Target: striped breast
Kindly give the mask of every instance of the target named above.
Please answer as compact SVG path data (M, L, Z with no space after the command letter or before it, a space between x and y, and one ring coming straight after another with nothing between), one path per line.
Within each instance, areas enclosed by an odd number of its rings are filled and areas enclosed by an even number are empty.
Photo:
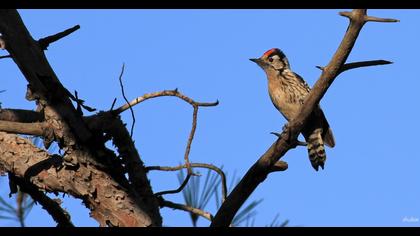
M305 97L310 93L310 88L304 80L297 74L293 72L289 69L285 69L282 71L278 71L278 74L270 77L275 79L269 79L268 83L269 89L269 94L272 101L274 105L282 114L287 120L291 119L295 116L299 109L301 104L303 104Z

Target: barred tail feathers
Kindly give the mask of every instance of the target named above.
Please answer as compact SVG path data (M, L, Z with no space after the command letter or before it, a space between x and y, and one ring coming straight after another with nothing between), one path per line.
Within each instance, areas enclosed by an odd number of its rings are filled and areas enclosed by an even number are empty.
M311 133L307 139L307 146L309 157L310 160L313 167L317 172L319 168L320 165L323 170L326 159L326 155L325 151L324 142L322 138L322 128L317 128Z

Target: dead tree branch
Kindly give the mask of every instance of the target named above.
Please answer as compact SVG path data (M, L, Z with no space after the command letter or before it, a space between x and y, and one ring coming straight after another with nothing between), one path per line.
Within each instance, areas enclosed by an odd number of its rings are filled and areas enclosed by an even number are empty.
M125 66L125 64L123 63L120 75L119 76L119 81L122 95L124 99L129 106L129 110L130 109L133 122L131 127L130 136L132 139L134 129L135 121L135 117L134 112L125 94L124 85L123 87L122 77L124 72ZM112 106L113 108L113 105Z
M70 99L74 97L60 82L45 56L43 49L37 41L33 39L16 10L0 10L0 33L8 51L28 82L27 100L36 100L42 111L44 119L53 130L52 139L47 141L46 145L55 140L66 151L60 165L71 166L78 169L73 173L63 172L69 176L60 176L64 179L71 177L71 181L60 182L60 187L56 186L58 177L52 174L47 177L52 178L43 183L49 188L55 187L57 191L62 191L84 200L92 215L101 225L140 226L161 226L161 220L158 203L152 191L145 172L138 172L136 176L141 176L142 180L141 192L131 188L121 168L115 167L115 163L118 158L113 151L106 148L104 143L97 140L103 140L100 133L94 133L90 131L82 116L75 108ZM16 169L10 166L16 156L24 156L23 150L17 149L14 154L6 151L12 146L0 148L0 158L10 157L1 161L6 170L20 177L25 173L18 173ZM46 42L51 42L64 36L73 30L69 30L64 33L51 38ZM77 182L78 191L71 189L63 189L73 185ZM22 163L22 171L30 168ZM0 141L0 146L8 144ZM32 157L27 159L37 159Z
M181 186L174 190L162 191L154 194L157 196L167 194L171 194L180 192L185 187L189 180L192 174L194 175L190 166L189 155L197 124L197 118L198 110L200 106L214 106L218 105L218 101L211 103L207 103L197 102L181 93L176 89L174 90L166 90L158 92L151 93L145 94L137 98L114 110L109 111L113 114L117 115L128 109L132 109L132 107L146 100L153 98L164 96L174 96L179 98L183 100L193 106L193 118L191 130L188 138L184 156L184 160L188 171L187 175Z
M20 189L24 192L29 194L32 198L32 199L41 204L44 209L48 212L57 223L59 227L74 227L70 219L68 212L61 208L59 200L54 200L50 198L44 193L35 186L22 178L19 178L13 175L13 180L16 184L20 186Z
M4 121L0 120L0 131L9 132L7 133L23 134L39 136L43 136L47 128L47 124L45 122L27 123L14 122L8 121Z
M44 38L39 39L38 42L42 50L47 50L47 49L49 45L50 44L63 38L74 32L79 29L81 28L79 27L81 26L77 25L73 27L58 33Z
M201 163L190 163L191 168L204 168L212 170L216 172L221 177L222 189L222 202L224 202L226 198L227 194L227 190L226 177L224 172L219 168L211 164ZM187 168L185 164L177 166L173 167L157 166L152 166L146 167L147 172L148 171L156 170L163 171L176 171L180 170L184 168Z
M341 67L338 73L340 74L345 71L352 69L363 67L373 66L380 65L392 64L393 62L388 61L384 60L372 60L368 61L362 61L358 62L346 63ZM321 66L317 66L315 67L321 70L324 70L325 68Z
M40 122L44 121L44 119L43 115L39 112L27 110L19 109L0 109L0 120L6 121L17 122L25 123Z
M181 192L187 184L192 175L191 174L187 174L187 175L183 182L182 183L177 189L173 190L167 190L155 193L155 196L159 196L167 194L173 194Z
M328 65L324 68L320 77L313 87L310 93L305 100L304 105L300 109L295 118L288 123L286 130L283 131L280 138L275 142L271 146L257 161L247 172L222 205L216 214L211 224L212 227L228 227L236 213L246 200L258 186L259 184L263 182L279 159L290 149L296 146L296 141L299 134L303 128L307 119L316 105L318 104L334 80L338 75L348 57L363 26L367 22L366 14L367 10L363 9L357 9L347 13L339 13L350 19L350 23L341 43Z
M119 114L123 112L128 109L129 109L130 106L134 106L146 100L157 97L168 96L174 96L179 98L192 105L207 107L208 106L215 106L219 104L219 102L218 101L210 103L198 102L197 102L181 93L176 89L174 90L167 90L151 93L145 94L133 100L128 104L126 104L116 109L111 111L111 112L115 114Z
M192 213L196 215L200 216L210 221L211 222L213 218L212 214L201 209L195 208L187 205L175 203L170 201L164 200L162 200L161 203L161 207L167 207L175 209L181 210Z
M363 67L374 66L381 65L392 64L392 62L384 60L372 60L370 61L365 61L348 63L344 64L341 68L338 73L340 74L345 71L352 69Z
M20 137L16 135L0 132L0 167L6 171L35 185L39 190L56 193L63 192L71 195L76 198L81 199L86 206L91 212L91 216L97 220L103 227L110 221L113 225L126 226L141 226L150 225L151 221L144 213L146 206L138 203L138 197L107 174L102 171L92 167L81 165L76 168L63 168L63 163L67 156L78 155L81 153L66 153L64 157L48 154L47 152L36 147L28 140Z

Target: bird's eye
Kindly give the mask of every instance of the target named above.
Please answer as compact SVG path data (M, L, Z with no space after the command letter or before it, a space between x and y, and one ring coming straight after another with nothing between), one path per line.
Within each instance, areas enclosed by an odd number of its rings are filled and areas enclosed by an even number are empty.
M269 62L273 62L273 58L271 57L268 58Z

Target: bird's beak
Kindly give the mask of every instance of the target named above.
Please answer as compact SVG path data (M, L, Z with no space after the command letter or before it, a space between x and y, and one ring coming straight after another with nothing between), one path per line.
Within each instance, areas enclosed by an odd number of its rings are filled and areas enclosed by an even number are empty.
M249 59L249 60L258 64L258 62L261 60L257 58L253 58Z
M264 64L262 59L258 58L252 58L248 60L250 60L250 61L254 62L260 66L262 66Z

